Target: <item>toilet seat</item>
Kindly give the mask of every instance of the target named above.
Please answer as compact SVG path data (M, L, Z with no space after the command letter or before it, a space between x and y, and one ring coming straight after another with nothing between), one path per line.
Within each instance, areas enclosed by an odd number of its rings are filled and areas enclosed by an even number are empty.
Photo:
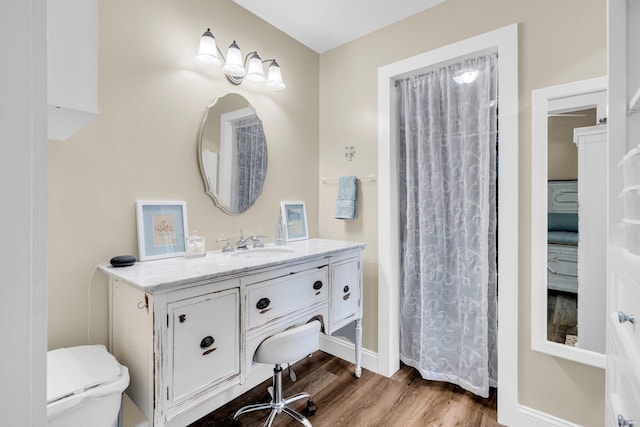
M115 358L109 353L103 345L88 345L54 350L47 353L47 403L51 403L69 396L82 393L90 389L117 379L121 374L121 367Z

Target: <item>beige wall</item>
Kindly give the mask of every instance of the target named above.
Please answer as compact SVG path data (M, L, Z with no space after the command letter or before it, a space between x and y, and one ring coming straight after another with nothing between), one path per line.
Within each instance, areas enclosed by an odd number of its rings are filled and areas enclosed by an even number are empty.
M65 142L49 142L49 267L48 344L50 349L86 343L88 327L93 343L107 343L107 300L106 281L100 272L91 273L94 266L120 254L137 254L135 200L186 200L190 231L196 229L207 238L207 250L219 249L218 237L238 238L240 227L248 234L272 234L282 199L307 201L310 234L317 237L318 193L318 55L228 0L135 0L104 0L99 2L99 119ZM224 214L205 193L196 153L198 132L206 108L218 96L233 89L220 71L198 67L193 60L201 34L210 25L223 52L235 37L245 54L257 49L263 58L277 58L288 87L286 91L274 92L244 84L237 89L256 109L263 121L269 152L268 172L262 195L256 204L244 214L233 216Z
M604 418L604 371L530 351L530 211L531 91L537 88L606 75L606 4L604 0L531 1L519 0L449 0L429 10L321 55L320 62L320 176L335 177L342 175L366 176L377 172L377 73L378 67L513 23L519 23L520 170L519 293L519 403L585 426L601 426ZM365 254L365 290L364 347L376 350L377 344L377 189L375 184L363 183L359 202L360 212L357 220L344 222L331 218L335 195L335 186L320 184L319 232L320 236L368 242ZM343 157L344 146L355 146L356 154L351 163Z
M548 180L574 180L578 179L578 149L573 140L573 132L575 128L593 126L597 124L596 119L596 109L590 109L571 112L577 116L550 116L548 119Z
M100 2L99 119L67 141L49 144L49 349L86 343L89 329L92 342L107 342L106 281L93 267L118 254L137 254L135 200L186 200L190 230L196 229L207 238L207 249L216 249L216 237L237 237L239 227L250 233L272 234L280 199L306 200L311 236L355 240L369 243L365 253L365 292L364 347L377 350L377 184L362 183L357 221L333 220L336 185L320 183L318 178L352 174L363 176L377 173L377 67L515 22L519 23L520 168L519 403L586 426L601 426L604 403L604 376L602 371L530 351L530 209L531 89L604 75L606 71L605 0L528 1L520 0L453 0L319 56L228 0L141 0L134 2L112 0ZM276 56L289 88L276 93L241 86L238 90L251 102L264 122L269 151L269 170L262 195L255 206L243 215L229 216L217 209L205 194L196 156L197 135L205 106L232 88L217 70L205 70L192 63L198 37L210 25L224 51L234 37L246 53L256 48L264 58ZM353 145L357 151L351 163L344 156L344 147Z

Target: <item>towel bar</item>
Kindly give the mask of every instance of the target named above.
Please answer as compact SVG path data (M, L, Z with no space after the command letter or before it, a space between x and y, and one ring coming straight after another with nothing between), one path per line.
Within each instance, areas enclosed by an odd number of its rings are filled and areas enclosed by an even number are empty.
M362 182L377 182L377 176L373 174L366 177L357 177L358 180ZM339 180L338 178L328 178L324 177L320 179L323 184L328 184L332 183L337 184Z

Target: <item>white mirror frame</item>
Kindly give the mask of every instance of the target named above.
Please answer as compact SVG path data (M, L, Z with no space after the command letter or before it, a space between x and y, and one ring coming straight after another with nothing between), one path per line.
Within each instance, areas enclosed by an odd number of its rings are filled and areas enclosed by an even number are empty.
M607 90L607 77L601 77L539 89L532 91L532 152L531 167L532 173L531 196L531 346L532 350L597 367L606 368L606 355L592 351L554 342L547 340L547 193L548 171L548 122L549 104L553 103L554 113L559 110L572 111L594 107L588 95ZM598 108L598 119L606 115L606 108Z

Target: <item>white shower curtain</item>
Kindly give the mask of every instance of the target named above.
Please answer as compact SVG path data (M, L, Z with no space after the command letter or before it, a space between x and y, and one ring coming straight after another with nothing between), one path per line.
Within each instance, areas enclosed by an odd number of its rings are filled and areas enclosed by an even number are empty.
M398 105L401 260L401 290L400 349L403 362L418 369L424 378L454 383L480 396L488 397L489 387L497 383L497 262L496 257L497 227L496 186L497 162L497 55L492 54L471 59L417 76L399 80L396 85Z
M267 161L267 151L262 122L256 115L250 117L237 120L232 123L234 139L233 160L233 168L234 174L231 186L231 207L234 212L243 212L253 204L262 190L262 186L266 175Z

